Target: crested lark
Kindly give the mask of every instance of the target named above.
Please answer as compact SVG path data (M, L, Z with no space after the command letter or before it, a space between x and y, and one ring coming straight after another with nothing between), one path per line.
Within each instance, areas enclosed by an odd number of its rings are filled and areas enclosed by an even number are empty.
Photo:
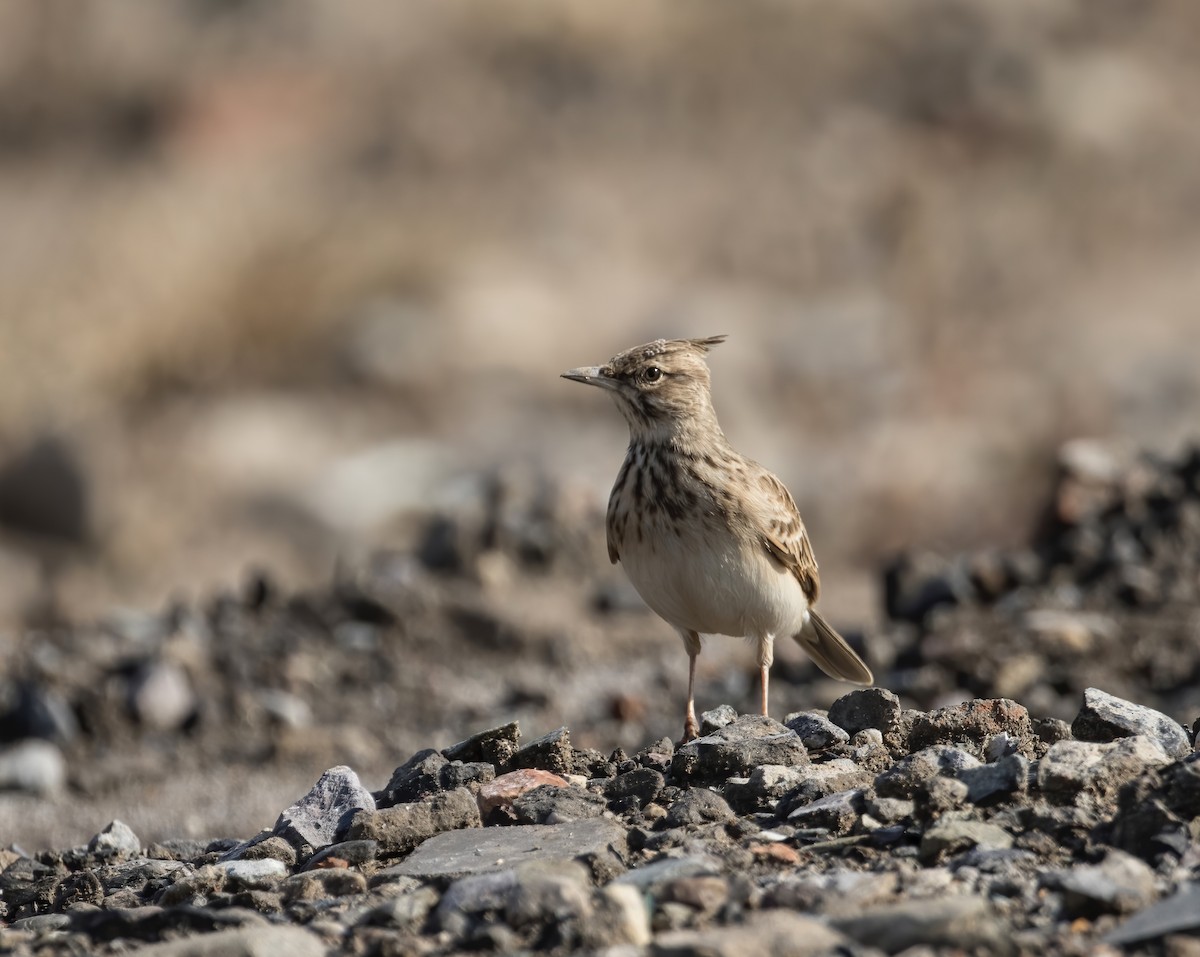
M701 633L741 636L754 640L761 677L761 711L768 714L768 681L775 637L792 636L827 675L858 684L872 684L872 671L814 608L819 595L818 567L801 518L788 490L771 472L734 451L723 434L711 402L707 352L725 339L724 335L698 339L660 340L619 353L604 366L577 368L562 377L609 390L630 428L630 444L609 499L606 522L609 559L622 563L631 582L650 608L679 631L690 659L684 741L698 735L694 701L694 680Z

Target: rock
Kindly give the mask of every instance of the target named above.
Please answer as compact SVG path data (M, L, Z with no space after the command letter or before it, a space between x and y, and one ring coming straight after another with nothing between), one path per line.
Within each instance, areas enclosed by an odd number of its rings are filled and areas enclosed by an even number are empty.
M1200 816L1200 753L1193 753L1182 760L1142 775L1120 790L1111 828L1111 843L1152 863L1162 855L1178 858L1192 843L1190 823Z
M70 915L61 913L52 913L35 915L18 919L11 923L11 929L17 931L28 931L38 935L56 931L65 930L72 923Z
M639 767L619 775L609 781L605 786L605 796L611 801L618 801L628 798L636 798L639 807L642 807L659 797L665 785L664 776L656 769L645 767Z
M293 875L285 879L279 886L285 901L289 902L302 901L321 901L331 898L348 897L365 893L367 886L366 880L360 872L342 868L313 870Z
M352 840L330 845L313 855L304 866L307 871L317 867L328 866L335 861L345 862L341 866L357 866L374 860L378 852L378 843L372 840Z
M957 772L956 777L968 785L967 800L974 804L986 806L1006 799L1017 794L1022 794L1028 789L1029 761L1020 754L1011 754L992 763L973 768L965 768Z
M514 768L536 768L558 774L570 774L574 769L574 763L568 728L562 727L532 742L516 751L512 756L509 763Z
M699 930L678 930L660 934L654 940L649 953L655 957L745 957L752 954L756 957L812 957L837 951L846 945L846 939L821 921L785 910L768 910L749 915L745 924Z
M510 761L519 747L520 735L519 725L516 721L508 724L481 732L443 750L442 754L450 761L461 761L465 763L478 762L490 763L498 769L507 769Z
M585 947L597 949L631 945L635 947L644 947L651 942L650 916L648 912L645 896L633 885L609 884L599 889L593 897L592 912L581 931L582 942Z
M271 858L281 862L290 868L296 864L298 858L296 850L287 840L277 835L268 835L260 839L256 839L239 845L225 855L221 860L255 860Z
M433 749L426 749L418 752L394 770L378 801L377 807L392 806L399 803L409 803L443 790L440 782L441 772L451 762L440 752Z
M736 721L739 715L736 709L727 704L722 704L716 708L702 713L700 717L700 730L701 736L710 734Z
M0 525L48 543L82 545L90 541L93 535L90 513L89 479L75 444L62 437L46 434L37 438L30 446L5 460L0 466Z
M1013 952L1008 930L1002 925L985 899L975 896L956 896L928 899L916 899L868 909L857 915L831 919L831 926L865 946L878 948L889 954L896 954L909 948L928 947L945 947L968 952L975 948L983 952L1002 954Z
M295 926L250 926L242 928L232 928L147 946L138 950L140 957L277 957L282 954L292 957L325 957L327 950L326 945L318 935Z
M685 792L670 805L665 823L668 827L696 826L714 823L725 823L733 820L736 816L727 802L717 793L701 788L694 788Z
M645 768L657 771L661 774L669 773L674 753L674 744L669 737L665 737L639 751L634 758L635 763Z
M921 784L941 774L957 776L963 771L980 767L979 760L963 750L944 744L925 748L900 760L891 768L876 777L875 788L880 796L905 799L912 798Z
M551 864L544 862L529 862L517 869L517 880L504 901L504 914L506 922L515 929L549 923L560 924L566 921L577 921L590 915L591 907L590 875L586 868L576 862L562 862Z
M1000 733L1005 733L1018 742L1020 748L1028 750L1032 735L1030 718L1027 709L1012 700L998 699L973 700L915 716L907 745L914 750L940 744L949 744L958 746L978 757L983 757L988 740Z
M672 778L679 783L723 782L731 776L745 776L756 766L767 764L794 766L808 764L808 755L798 736L794 732L765 716L744 715L725 727L681 745L675 752L672 763Z
M810 752L820 751L838 744L849 743L850 734L824 715L813 712L799 712L788 715L783 723L799 736L806 749Z
M1185 729L1162 712L1126 701L1095 688L1089 688L1084 691L1083 705L1070 727L1076 739L1093 742L1107 742L1126 737L1141 735L1154 739L1168 755L1178 759L1191 752L1192 748Z
M761 765L753 770L748 779L734 778L728 779L722 793L731 806L741 812L772 809L782 797L797 790L806 781L806 770L776 765ZM817 795L807 800L815 799Z
M226 883L236 889L264 889L272 886L288 874L288 868L283 862L270 858L253 860L237 860L223 862L215 865L226 873Z
M14 698L5 710L0 711L0 741L16 741L27 738L43 739L61 745L71 744L78 736L79 730L78 722L70 705L55 689L30 681L17 682Z
M560 788L568 787L568 781L559 775L539 769L522 769L504 774L481 786L477 798L478 805L481 816L486 819L495 811L502 808L511 808L514 802L522 795L537 788L548 786Z
M50 797L61 792L66 782L67 766L61 750L52 742L30 739L0 751L0 790L14 790Z
M803 828L817 828L826 829L836 834L845 834L850 832L861 817L864 807L864 791L858 787L849 790L830 795L791 811L787 819L789 824Z
M604 796L573 787L564 788L544 785L522 795L513 802L513 810L517 820L524 824L558 824L602 816L607 809L608 801Z
M613 853L623 857L625 850L625 829L614 821L598 818L568 824L548 825L528 825L470 831L449 831L427 839L405 860L391 870L396 873L427 880L484 873L514 867L526 860L562 860Z
M131 711L142 725L158 731L171 731L181 728L196 711L197 701L189 678L182 668L168 661L157 661L146 664L132 679L129 690L129 703Z
M405 854L429 838L442 832L466 828L480 828L481 821L475 796L465 789L456 790L437 794L425 800L395 806L376 811L368 809L358 811L352 818L348 833L350 840L376 840L380 854L387 855Z
M837 699L830 707L829 718L831 722L851 735L869 728L876 729L885 734L899 726L901 708L899 700L894 693L882 688L867 688L853 691Z
M436 888L429 886L419 886L370 910L360 919L360 923L395 927L407 931L415 931L420 929L439 902L441 895Z
M1182 885L1175 894L1140 912L1135 914L1102 939L1109 945L1125 947L1159 939L1169 934L1194 932L1200 928L1200 883L1191 882Z
M1149 866L1137 858L1116 849L1110 849L1100 863L1092 865L1081 865L1044 875L1041 879L1041 885L1063 892L1063 907L1069 917L1094 919L1105 913L1128 914L1141 909L1151 903L1155 895L1155 873Z
M118 820L114 820L100 832L91 838L88 844L88 851L102 856L113 855L135 855L140 853L142 849L141 841L128 825Z
M1013 846L1013 836L999 826L985 822L950 818L937 821L922 836L920 847L920 859L928 865L946 856L975 847L987 849L1006 849Z
M618 886L631 886L644 893L656 893L661 886L677 879L694 876L721 875L723 867L719 859L707 855L693 855L677 858L667 857L636 867L617 877L613 883Z
M684 904L704 914L712 914L722 907L729 899L730 890L728 881L724 876L710 875L683 877L677 878L662 885L657 895L659 900Z
M1083 801L1100 809L1112 805L1119 787L1147 770L1170 763L1170 759L1156 740L1138 735L1106 744L1069 740L1055 743L1038 763L1037 785L1050 799L1070 804Z
M314 849L320 849L344 837L355 815L364 811L375 813L375 803L371 793L362 786L356 773L347 766L337 766L324 772L307 795L282 812L272 832L282 837L298 849L306 845Z
M892 620L921 624L937 607L957 605L973 596L973 587L966 571L933 554L905 552L890 561L884 569L884 587L885 609Z

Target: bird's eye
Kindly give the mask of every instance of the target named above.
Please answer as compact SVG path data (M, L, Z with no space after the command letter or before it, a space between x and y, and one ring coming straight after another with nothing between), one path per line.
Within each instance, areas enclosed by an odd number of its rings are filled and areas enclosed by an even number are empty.
M662 370L655 366L651 366L644 371L643 375L643 379L648 382L657 382L663 375Z

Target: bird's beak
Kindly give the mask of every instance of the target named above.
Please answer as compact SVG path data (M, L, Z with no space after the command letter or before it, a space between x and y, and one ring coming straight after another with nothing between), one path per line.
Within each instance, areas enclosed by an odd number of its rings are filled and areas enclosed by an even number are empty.
M617 380L605 374L604 369L598 366L582 367L570 370L561 374L561 377L574 381L596 386L610 390L615 390L619 384Z

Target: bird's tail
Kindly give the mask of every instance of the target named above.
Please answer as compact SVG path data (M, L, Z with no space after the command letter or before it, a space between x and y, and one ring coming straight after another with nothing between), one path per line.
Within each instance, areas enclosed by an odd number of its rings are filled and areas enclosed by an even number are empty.
M810 609L808 620L802 630L793 637L825 674L837 679L860 685L870 685L874 682L872 672L859 656L848 644L824 619L815 609Z

